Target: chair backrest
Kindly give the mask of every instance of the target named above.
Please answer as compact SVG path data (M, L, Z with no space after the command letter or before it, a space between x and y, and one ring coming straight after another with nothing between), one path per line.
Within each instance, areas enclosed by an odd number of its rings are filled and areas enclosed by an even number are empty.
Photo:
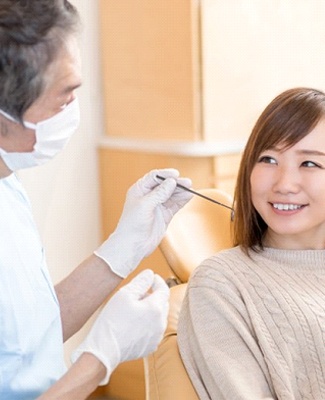
M168 228L165 236L160 245L161 250L177 279L182 283L171 288L170 305L167 328L161 343L156 351L144 359L146 394L146 400L168 400L172 399L183 400L199 400L195 390L188 376L180 356L177 344L177 331L178 319L188 280L191 273L203 260L218 251L232 246L231 235L231 211L225 208L198 197L194 196L189 203L175 215ZM217 189L204 189L199 192L224 204L232 207L232 197Z
M231 247L232 243L230 230L231 218L231 210L196 196L194 196L174 217L169 225L165 236L161 242L159 247L172 270L181 283L187 282L189 277L195 268L206 258L223 249ZM230 195L216 188L198 190L198 192L204 195L231 207L233 199Z

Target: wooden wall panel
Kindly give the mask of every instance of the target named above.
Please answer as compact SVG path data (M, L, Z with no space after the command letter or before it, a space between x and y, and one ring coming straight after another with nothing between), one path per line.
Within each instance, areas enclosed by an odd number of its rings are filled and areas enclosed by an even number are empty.
M162 139L201 139L200 107L200 73L198 32L199 16L197 6L193 5L194 2L186 0L117 0L100 0L100 15L103 85L105 104L106 134L133 137L148 137Z

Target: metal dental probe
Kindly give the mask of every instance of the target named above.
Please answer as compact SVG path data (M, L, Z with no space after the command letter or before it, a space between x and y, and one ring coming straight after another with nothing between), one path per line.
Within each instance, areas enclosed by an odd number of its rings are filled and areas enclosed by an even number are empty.
M197 192L182 185L177 183L177 185L176 186L183 189L184 190L189 192L200 197L210 201L214 203L229 209L232 211L231 214L231 220L233 220L234 216L234 209L231 207L215 200L209 197ZM166 178L156 175L157 178L161 180L165 180Z

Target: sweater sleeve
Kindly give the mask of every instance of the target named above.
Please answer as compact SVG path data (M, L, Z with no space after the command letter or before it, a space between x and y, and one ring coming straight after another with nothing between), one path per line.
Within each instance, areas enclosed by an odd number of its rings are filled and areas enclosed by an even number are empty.
M228 400L264 400L277 399L271 387L268 370L262 353L255 337L253 328L243 299L234 282L220 272L215 271L211 272L208 268L199 267L190 282L184 301L180 317L178 331L178 339L180 351L184 364L201 400L209 399Z

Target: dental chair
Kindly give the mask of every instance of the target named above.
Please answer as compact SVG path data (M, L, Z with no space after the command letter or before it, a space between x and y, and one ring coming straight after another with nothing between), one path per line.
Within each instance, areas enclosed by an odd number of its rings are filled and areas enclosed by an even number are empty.
M159 348L153 353L144 359L146 394L146 400L195 400L199 399L182 362L177 345L177 326L179 314L189 278L195 268L205 259L218 251L232 246L231 233L231 210L196 196L174 216L167 230L166 234L159 247L174 274L169 280L170 292L170 307L167 328ZM233 198L220 189L201 189L200 193L231 207Z

